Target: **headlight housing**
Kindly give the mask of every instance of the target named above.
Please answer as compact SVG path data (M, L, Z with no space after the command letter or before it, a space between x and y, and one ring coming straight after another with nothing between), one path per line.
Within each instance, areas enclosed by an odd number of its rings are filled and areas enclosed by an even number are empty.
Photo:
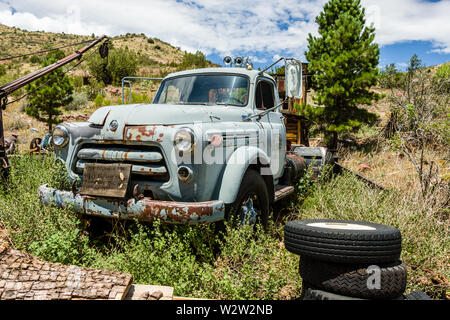
M54 145L60 148L66 146L69 141L69 133L67 129L65 127L61 126L56 126L54 130L53 129L52 137Z
M177 131L174 137L174 144L177 150L181 152L189 152L193 150L195 145L196 140L195 135L192 129L188 128L181 128L181 129Z

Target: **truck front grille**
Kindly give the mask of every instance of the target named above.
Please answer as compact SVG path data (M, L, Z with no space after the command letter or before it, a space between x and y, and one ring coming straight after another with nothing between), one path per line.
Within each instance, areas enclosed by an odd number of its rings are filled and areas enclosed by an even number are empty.
M82 175L84 168L87 163L124 163L132 165L132 180L160 181L164 182L169 180L169 175L163 155L158 147L139 146L107 145L85 145L77 154L74 170L77 174Z

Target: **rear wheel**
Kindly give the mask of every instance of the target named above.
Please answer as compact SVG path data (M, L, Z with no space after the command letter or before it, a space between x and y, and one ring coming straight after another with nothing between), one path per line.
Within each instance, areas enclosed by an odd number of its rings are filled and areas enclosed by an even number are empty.
M263 227L267 226L269 211L269 198L267 188L264 179L254 170L249 170L245 173L235 201L230 207L227 213L227 219L232 219L234 224L241 225L249 224L254 225L260 223Z

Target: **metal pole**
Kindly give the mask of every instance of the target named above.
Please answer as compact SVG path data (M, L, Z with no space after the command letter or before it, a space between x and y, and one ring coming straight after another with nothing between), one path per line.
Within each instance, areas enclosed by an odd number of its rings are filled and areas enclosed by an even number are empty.
M131 81L126 80L129 79L137 79L152 80L156 80L160 81L164 79L164 78L145 77L138 77L132 76L129 76L122 78L121 82L122 90L122 104L124 104L124 84L127 83L129 84L130 90L130 95L129 100L131 105Z

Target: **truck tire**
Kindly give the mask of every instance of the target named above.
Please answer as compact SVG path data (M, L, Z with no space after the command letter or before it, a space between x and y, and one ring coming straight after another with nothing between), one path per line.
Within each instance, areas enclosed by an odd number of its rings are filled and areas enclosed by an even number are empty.
M369 263L374 264L389 263L398 261L401 253L401 232L397 229L392 227L374 223L343 220L335 220L323 219L321 220L300 220L288 222L285 226L285 235L284 240L286 249L292 253L305 256L323 261L340 263L361 264Z
M428 296L425 292L419 291L415 291L410 293L406 295L405 296L405 300L433 300L432 298Z
M303 300L365 300L365 299L350 297L340 295L320 290L310 288L306 288L306 289L303 296Z
M263 178L254 170L250 169L245 174L243 178L235 201L231 206L227 215L228 218L234 219L233 222L241 225L248 223L254 225L259 222L263 227L267 226L269 211L269 197L266 184Z
M370 299L381 299L394 298L402 295L406 288L407 280L407 267L400 261L389 264L379 265L380 289L369 289L368 282L373 273L369 271L367 265L363 266L344 264L339 264L319 261L305 257L301 257L299 265L299 271L303 281L318 289L346 296Z

